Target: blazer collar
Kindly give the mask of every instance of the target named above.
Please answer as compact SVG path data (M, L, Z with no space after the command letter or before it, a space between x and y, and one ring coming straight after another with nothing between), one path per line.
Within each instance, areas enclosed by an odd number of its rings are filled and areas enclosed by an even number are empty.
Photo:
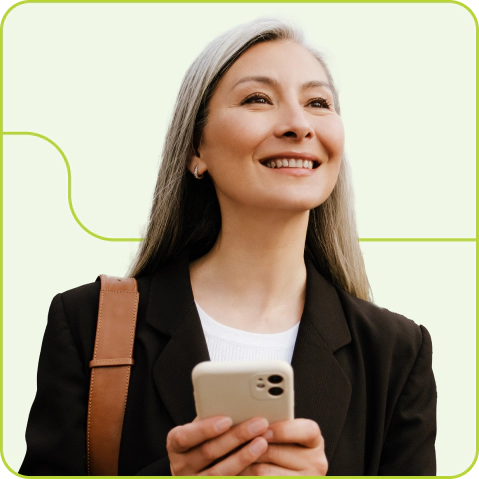
M189 256L185 254L168 262L158 271L154 274L152 278L146 314L146 318L148 323L162 333L168 336L172 337L190 308L194 308L194 298L191 286L189 270Z
M295 416L313 419L319 424L325 439L327 458L331 459L348 410L351 392L350 382L334 356L334 352L352 341L344 312L335 289L316 269L309 257L305 256L307 271L307 286L305 304L293 355L292 364L295 374ZM165 406L176 425L190 422L196 417L192 384L190 378L193 367L200 362L209 360L209 354L194 299L189 276L189 258L186 254L166 264L153 276L149 294L146 318L148 323L170 339L156 361L153 369L154 381Z
M307 318L330 350L334 352L351 341L351 338L348 324L336 290L317 270L309 256L305 254L305 262L307 270L307 283L305 303L302 317L302 321Z

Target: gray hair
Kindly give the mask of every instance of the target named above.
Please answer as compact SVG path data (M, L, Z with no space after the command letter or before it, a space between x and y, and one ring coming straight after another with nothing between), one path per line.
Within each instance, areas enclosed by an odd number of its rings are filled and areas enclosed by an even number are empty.
M135 276L151 272L171 258L188 251L191 259L197 258L209 251L214 244L221 228L221 214L213 182L207 173L202 181L195 181L187 168L197 147L207 120L209 102L221 78L242 53L255 44L268 41L293 41L304 46L316 57L324 69L332 89L335 108L339 114L339 98L330 72L321 54L306 44L300 30L280 19L261 18L231 29L213 40L196 59L186 73L178 95L165 140L162 157L146 234L130 270L130 275ZM306 240L305 250L322 273L335 284L361 299L369 300L369 285L359 244L356 227L350 171L347 160L343 155L338 180L331 195L323 204L311 210Z

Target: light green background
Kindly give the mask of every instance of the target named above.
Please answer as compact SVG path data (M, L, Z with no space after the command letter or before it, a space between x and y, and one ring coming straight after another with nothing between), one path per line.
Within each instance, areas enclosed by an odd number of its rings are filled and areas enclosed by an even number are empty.
M360 237L436 237L475 238L475 26L472 16L461 6L448 4L257 4L22 4L9 14L4 29L4 131L35 131L57 142L71 163L73 207L82 222L95 233L110 237L140 237L146 221L167 123L183 73L205 44L224 30L260 15L278 15L299 22L311 43L325 53L339 88L346 133L346 147L354 172ZM36 366L49 304L56 293L93 280L100 273L124 275L138 244L104 242L87 235L72 218L67 201L67 173L62 157L48 142L33 136L4 136L4 454L9 465L17 471L24 454L24 429L35 390ZM376 302L425 325L432 334L438 394L438 475L459 474L471 464L475 453L475 242L465 243L361 243ZM30 298L25 302L25 286Z

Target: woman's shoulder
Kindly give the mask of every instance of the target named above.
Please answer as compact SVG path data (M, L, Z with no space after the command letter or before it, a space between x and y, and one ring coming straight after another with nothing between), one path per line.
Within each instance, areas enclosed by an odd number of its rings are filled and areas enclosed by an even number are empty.
M352 338L363 343L367 347L373 349L378 348L382 351L387 349L391 351L401 350L403 354L415 356L421 348L425 339L430 342L430 337L426 328L419 325L411 319L370 302L357 298L341 289L336 288L342 306L349 326Z
M96 281L78 286L60 293L56 298L61 299L62 302L66 311L69 310L73 313L80 311L85 306L94 304L98 305L100 290L100 281Z

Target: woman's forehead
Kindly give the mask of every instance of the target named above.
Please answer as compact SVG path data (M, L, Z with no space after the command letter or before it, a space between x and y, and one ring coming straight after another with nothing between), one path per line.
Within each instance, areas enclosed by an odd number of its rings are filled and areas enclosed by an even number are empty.
M328 82L327 74L319 61L307 48L293 41L270 41L259 43L246 50L232 65L219 83L230 89L247 81L252 81L256 78L271 78L274 84L286 79L291 81L295 80L300 83L313 82Z

